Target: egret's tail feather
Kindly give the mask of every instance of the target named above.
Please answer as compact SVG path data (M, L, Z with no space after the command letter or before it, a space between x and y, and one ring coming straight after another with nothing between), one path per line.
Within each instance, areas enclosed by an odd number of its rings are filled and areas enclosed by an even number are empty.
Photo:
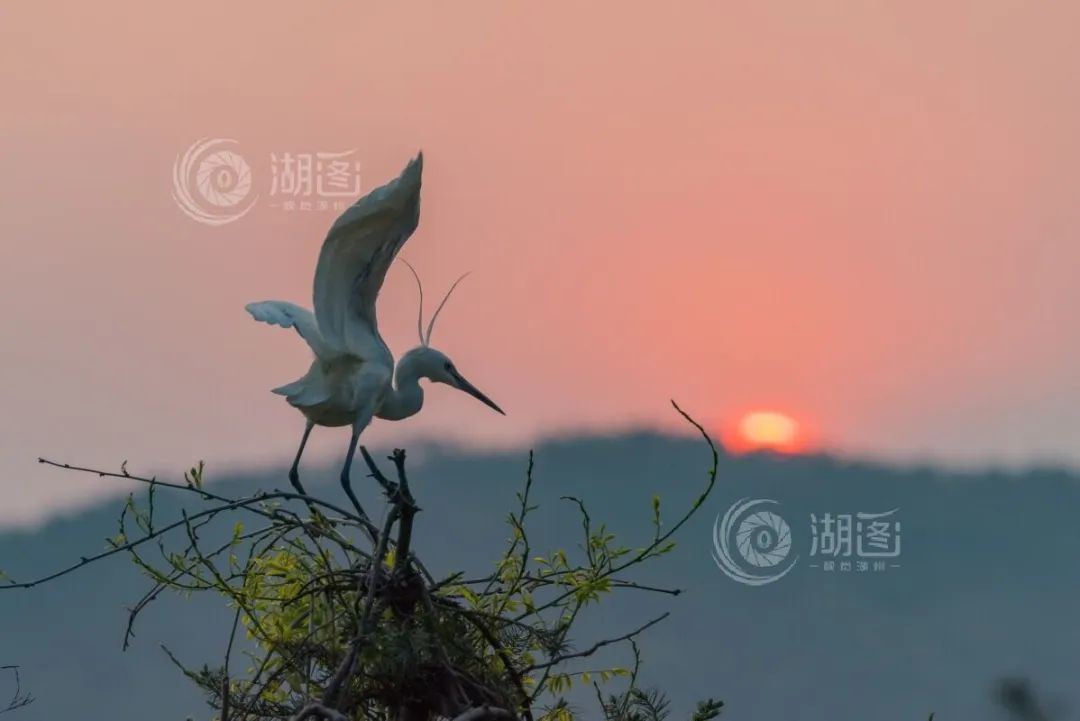
M295 407L311 407L325 402L331 398L331 390L327 385L321 375L309 372L302 378L288 384L272 389L273 393L285 396L288 402Z
M301 391L303 387L302 379L297 381L281 386L272 389L271 392L279 395L288 396L293 395Z

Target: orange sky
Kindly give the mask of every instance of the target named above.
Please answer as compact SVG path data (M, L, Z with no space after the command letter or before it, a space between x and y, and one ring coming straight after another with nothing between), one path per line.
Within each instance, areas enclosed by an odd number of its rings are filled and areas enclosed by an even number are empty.
M466 269L474 270L443 315L436 343L510 414L506 419L447 389L436 388L420 418L373 427L371 438L401 443L414 435L491 444L522 443L545 433L639 425L674 427L670 396L716 429L745 408L778 408L809 424L824 446L850 453L972 461L1080 460L1080 337L1077 326L1080 208L1075 199L1080 151L1080 52L1074 43L1080 5L1014 2L796 2L305 3L96 1L0 4L0 296L8 313L0 329L0 460L5 468L0 523L31 520L94 495L98 487L36 466L38 454L75 462L170 470L204 457L215 468L291 457L303 420L268 390L306 370L308 350L293 334L253 323L242 309L247 301L276 297L308 304L315 257L332 212L285 212L260 205L245 219L214 229L182 215L170 197L172 161L199 137L234 137L265 193L270 153L356 150L367 189L394 175L419 147L427 154L422 225L404 251L435 295ZM383 331L399 354L414 341L416 295L407 272L394 268L380 306ZM317 455L341 454L347 435L325 430L313 439Z

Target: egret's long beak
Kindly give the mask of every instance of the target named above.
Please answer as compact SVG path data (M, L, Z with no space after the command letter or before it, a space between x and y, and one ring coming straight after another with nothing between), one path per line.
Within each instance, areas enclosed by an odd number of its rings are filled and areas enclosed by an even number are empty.
M457 388L469 394L499 413L505 416L505 412L495 403L483 393L458 373L454 372L453 375Z

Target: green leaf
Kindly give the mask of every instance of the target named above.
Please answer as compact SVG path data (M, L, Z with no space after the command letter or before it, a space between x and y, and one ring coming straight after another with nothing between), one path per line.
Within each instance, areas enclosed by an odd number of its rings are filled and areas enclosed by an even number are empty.
M691 717L691 721L708 721L715 718L720 715L724 703L710 698L697 704L697 708ZM933 721L933 714L930 720Z

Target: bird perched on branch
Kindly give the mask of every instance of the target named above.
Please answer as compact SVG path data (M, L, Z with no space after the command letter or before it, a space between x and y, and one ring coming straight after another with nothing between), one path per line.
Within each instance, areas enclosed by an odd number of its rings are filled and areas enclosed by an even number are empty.
M295 330L307 342L316 357L304 377L272 390L302 412L307 421L297 454L289 472L289 480L299 493L307 495L299 479L298 465L313 426L351 426L352 432L340 479L346 494L360 510L348 477L360 435L374 417L397 421L420 412L425 398L420 378L448 385L468 393L504 416L499 406L463 377L449 357L429 345L436 319L462 276L452 285L423 331L423 290L415 270L409 265L420 289L419 346L405 353L397 364L377 328L376 301L389 267L419 223L422 153L410 162L398 178L370 192L346 210L331 226L320 253L314 277L314 312L284 301L264 301L247 304L246 309L256 320Z

